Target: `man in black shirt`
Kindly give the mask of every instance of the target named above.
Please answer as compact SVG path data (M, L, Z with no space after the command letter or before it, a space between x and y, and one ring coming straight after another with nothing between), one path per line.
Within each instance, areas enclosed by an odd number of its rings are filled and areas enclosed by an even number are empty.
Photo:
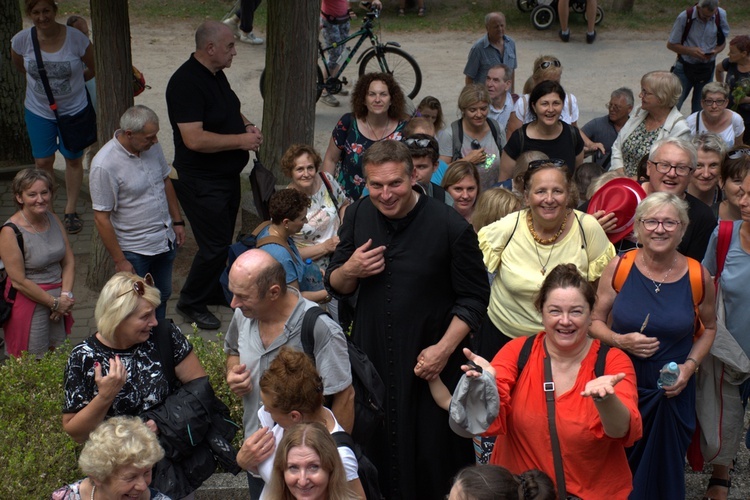
M241 197L239 174L247 163L250 151L256 151L262 142L262 133L241 112L240 101L231 88L223 71L230 66L236 52L234 35L226 25L215 21L206 21L196 30L196 51L171 77L166 92L169 118L173 128L175 148L174 166L179 176L174 185L176 193L194 234L198 248L177 305L178 312L202 329L219 329L221 323L207 308L208 304L225 303L218 279L226 264L227 248L231 242Z

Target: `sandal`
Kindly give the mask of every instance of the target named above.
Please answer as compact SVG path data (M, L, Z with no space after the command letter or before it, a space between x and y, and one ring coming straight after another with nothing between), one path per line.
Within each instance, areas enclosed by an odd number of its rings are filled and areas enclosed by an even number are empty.
M76 234L82 231L83 226L83 222L80 218L77 213L73 213L69 214L64 214L64 225L66 229L69 234Z
M418 10L418 17L424 17L425 15L425 9L424 7L420 7Z
M708 482L707 490L715 486L723 487L727 488L727 498L729 497L729 493L731 486L731 479L724 479L711 477ZM713 500L713 497L704 496L702 500Z

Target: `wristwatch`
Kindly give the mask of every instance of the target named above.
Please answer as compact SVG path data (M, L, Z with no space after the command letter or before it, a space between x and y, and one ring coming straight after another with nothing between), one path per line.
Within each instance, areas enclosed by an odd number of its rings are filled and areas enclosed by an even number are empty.
M70 291L62 291L61 294L67 296L70 300L74 299L74 294Z

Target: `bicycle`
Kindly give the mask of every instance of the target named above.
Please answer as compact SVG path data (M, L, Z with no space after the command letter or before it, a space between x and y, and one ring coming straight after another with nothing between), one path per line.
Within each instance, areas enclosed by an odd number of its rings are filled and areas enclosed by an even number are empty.
M422 79L421 69L415 59L409 54L400 48L400 43L387 41L384 45L373 31L375 20L379 18L379 9L370 9L364 16L362 28L342 41L323 48L322 42L318 41L318 49L321 60L325 68L330 67L331 60L326 58L326 54L335 48L339 47L356 38L360 38L350 51L344 50L339 59L345 57L344 61L339 63L339 69L335 74L326 78L319 64L316 68L317 72L316 89L317 87L316 102L320 97L324 89L331 95L337 95L348 82L346 78L341 76L366 39L370 40L371 46L362 53L357 60L360 77L367 73L378 72L387 73L393 76L396 81L401 87L405 95L412 99L417 95L421 87ZM264 96L265 68L260 76L260 93ZM364 7L369 7L369 3L362 3Z

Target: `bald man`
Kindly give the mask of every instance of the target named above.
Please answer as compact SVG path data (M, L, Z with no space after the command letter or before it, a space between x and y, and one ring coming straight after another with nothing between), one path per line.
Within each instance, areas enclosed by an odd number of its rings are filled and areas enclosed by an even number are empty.
M264 250L251 249L239 256L230 269L229 288L234 295L231 306L236 310L227 331L224 350L227 355L227 383L231 390L242 399L244 412L243 422L246 440L237 459L240 465L250 470L268 456L268 450L258 451L269 438L265 433L257 433L260 426L257 413L261 405L259 383L261 376L278 354L283 345L302 350L301 329L305 312L317 304L302 297L299 291L286 285L286 274L281 264ZM341 426L351 433L354 419L354 394L346 339L339 325L327 315L318 317L314 327L314 354L316 366L323 380L324 394L333 398L330 407ZM259 479L249 476L250 495L262 488L262 481L258 484Z
M226 264L227 248L232 242L234 228L241 197L239 175L249 160L249 151L257 151L263 139L261 131L242 114L240 101L231 88L223 71L229 68L236 53L234 35L226 25L216 21L206 21L200 25L195 34L196 46L195 52L171 77L166 90L169 119L173 129L175 148L174 166L180 178L173 183L177 197L191 226L198 248L177 305L178 312L201 329L219 329L222 323L206 308L210 304L226 304L219 282L219 278Z
M470 50L464 72L466 85L473 83L485 84L488 72L490 68L499 64L506 64L512 71L510 92L514 90L514 80L517 63L516 46L514 40L505 34L506 30L506 18L502 12L491 12L485 16L486 35L476 41Z

